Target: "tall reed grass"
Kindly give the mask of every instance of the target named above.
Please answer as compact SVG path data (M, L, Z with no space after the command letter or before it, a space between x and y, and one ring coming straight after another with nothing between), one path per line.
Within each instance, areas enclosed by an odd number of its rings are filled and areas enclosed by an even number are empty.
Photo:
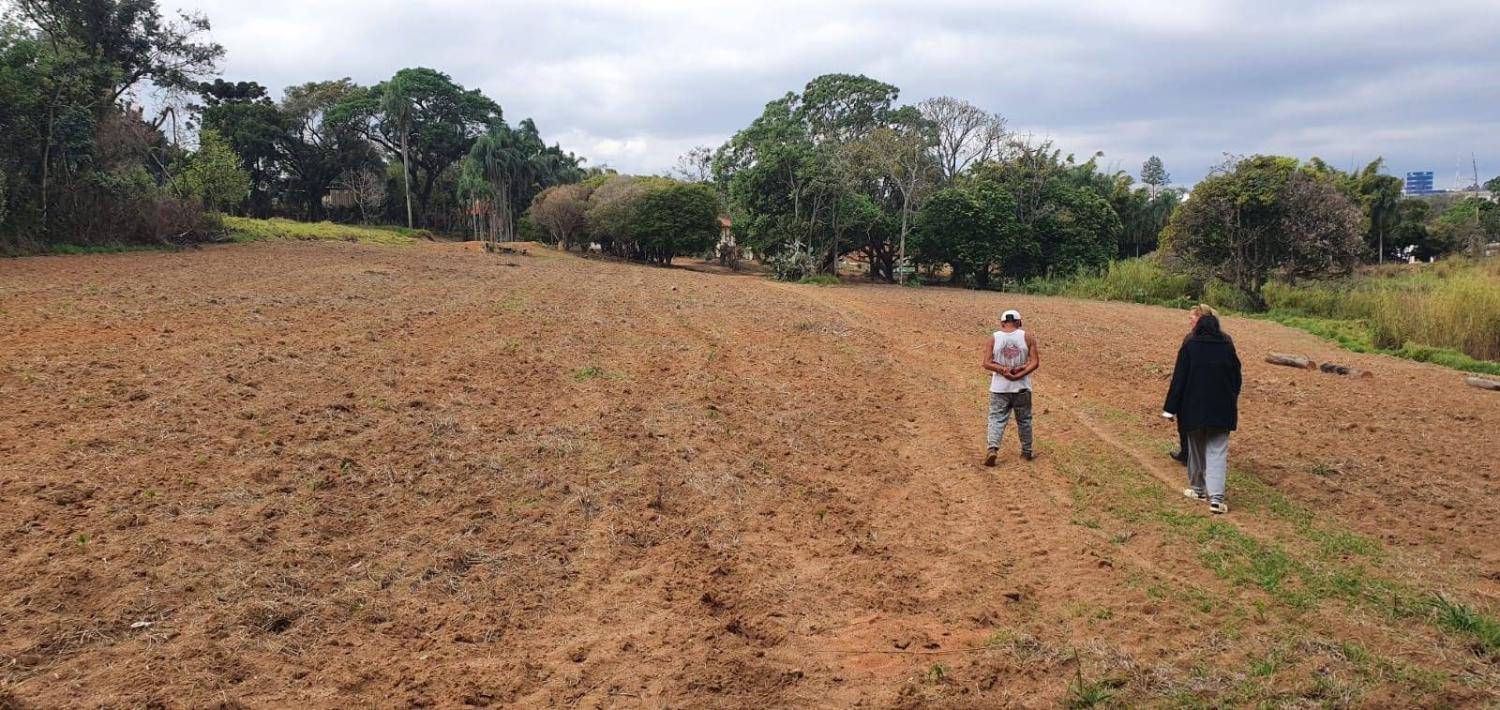
M1296 283L1272 281L1261 290L1270 318L1335 339L1352 349L1378 351L1480 372L1500 372L1500 363L1476 361L1500 361L1500 259L1472 260L1455 258L1433 264L1388 266L1366 269L1353 278ZM1188 276L1169 272L1153 256L1113 262L1107 268L1064 279L1036 280L1021 286L1028 293L1184 307L1200 300L1230 312L1252 312L1251 304L1237 289L1217 281L1195 284Z
M1395 351L1411 346L1450 348L1479 359L1500 361L1500 270L1492 263L1471 263L1455 262L1404 273L1388 271L1350 280L1290 285L1273 282L1262 292L1273 314L1367 322L1373 347Z
M1042 295L1055 295L1094 300L1120 301L1151 304L1187 306L1192 304L1192 280L1189 276L1169 272L1154 258L1145 257L1111 262L1106 268L1082 273L1069 278L1033 280L1022 285L1022 291Z

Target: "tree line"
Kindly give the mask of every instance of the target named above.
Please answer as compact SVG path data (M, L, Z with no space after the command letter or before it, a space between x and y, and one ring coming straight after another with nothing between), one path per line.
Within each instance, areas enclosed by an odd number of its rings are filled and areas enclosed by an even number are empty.
M862 75L828 74L767 104L762 114L712 154L708 169L732 216L736 238L769 258L778 274L788 279L835 271L841 259L853 255L867 264L872 277L893 281L918 267L943 268L949 281L984 288L997 279L1021 279L1100 266L1112 258L1151 251L1180 197L1158 157L1144 165L1141 186L1125 172L1105 173L1098 168L1099 154L1081 162L1044 142L1010 132L1005 117L951 96L899 106L899 88Z
M132 90L145 83L167 90L188 90L197 78L210 72L225 51L205 38L210 23L200 15L163 16L151 0L50 2L43 0L15 0L0 20L0 251L27 249L73 235L98 235L104 240L159 242L192 239L210 228L192 194L217 182L203 179L207 164L189 172L191 156L166 135L167 122L177 118L171 112L149 117L128 98Z
M497 102L433 69L408 68L373 86L361 86L346 78L288 86L277 101L261 83L214 78L224 48L206 39L211 23L201 14L162 15L154 0L16 0L0 25L0 247L12 252L57 243L180 242L206 238L216 230L214 211L320 220L327 218L392 223L504 240L514 238L520 214L544 188L584 178L583 159L544 141L530 118L510 125ZM182 99L149 116L131 97L144 88Z
M432 68L407 68L370 87L339 78L287 87L277 100L262 84L214 77L224 48L208 40L209 21L200 14L163 15L153 0L10 0L0 35L0 251L21 251L58 243L181 242L212 237L218 212L398 224L500 242L523 235L650 262L712 251L721 215L731 217L734 240L764 258L783 279L833 272L850 257L864 263L873 278L895 281L918 269L955 283L984 289L1046 276L1064 276L1169 246L1172 263L1252 289L1269 276L1338 272L1363 261L1444 255L1500 238L1500 207L1484 200L1402 198L1400 179L1383 174L1380 159L1356 173L1343 173L1321 161L1262 156L1227 162L1196 187L1186 201L1158 157L1146 161L1137 177L1101 170L1097 153L1083 160L1010 129L1004 117L952 96L900 105L898 87L861 75L825 74L767 104L761 114L718 148L699 147L682 157L675 178L616 175L546 141L530 118L510 124L496 101ZM147 87L181 99L150 115L131 97Z
M868 264L871 277L896 281L903 271L924 269L951 282L981 288L1101 268L1110 260L1148 254L1160 246L1170 265L1227 281L1249 294L1274 275L1288 278L1345 273L1358 264L1413 257L1426 259L1477 248L1483 241L1500 239L1500 205L1479 198L1404 198L1401 179L1384 173L1381 158L1349 174L1321 161L1267 155L1228 160L1189 192L1173 188L1164 164L1154 155L1143 164L1139 177L1098 169L1099 152L1082 162L1051 145L1011 131L1004 117L957 98L941 97L901 106L897 87L860 75L828 74L767 104L762 114L717 150L697 149L679 161L678 173L712 181L733 218L735 237L768 258L778 276L792 278L835 271L841 259L851 255Z

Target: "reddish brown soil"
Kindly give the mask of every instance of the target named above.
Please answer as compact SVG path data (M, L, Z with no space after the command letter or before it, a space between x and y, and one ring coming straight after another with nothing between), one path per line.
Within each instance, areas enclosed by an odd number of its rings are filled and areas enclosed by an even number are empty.
M187 252L0 261L0 707L310 707L495 706L638 707L1059 706L1084 678L1108 678L1117 702L1151 705L1193 696L1207 703L1256 677L1249 664L1282 639L1297 638L1296 655L1256 696L1318 703L1318 677L1351 673L1330 644L1353 639L1382 658L1434 674L1425 685L1393 676L1348 676L1350 705L1482 704L1496 700L1496 663L1427 623L1327 601L1303 611L1244 616L1267 595L1216 574L1160 526L1131 526L1082 508L1080 462L1145 470L1182 515L1208 515L1179 496L1182 472L1163 455L1175 435L1156 416L1185 315L1164 309L929 288L795 286L744 276L583 260L547 251L498 258L458 245L289 244L221 247ZM1353 353L1271 323L1228 319L1247 368L1241 430L1231 441L1232 464L1328 522L1382 541L1378 572L1420 590L1443 590L1492 613L1500 600L1500 398L1439 367ZM1010 438L998 469L982 469L985 378L978 366L982 341L1002 307L1018 307L1043 346L1036 393L1040 459L1022 463ZM1273 348L1374 370L1374 379L1350 379L1265 365L1259 358ZM1236 508L1223 523L1269 541L1293 534L1265 510ZM1223 600L1198 607L1152 591L1158 584Z

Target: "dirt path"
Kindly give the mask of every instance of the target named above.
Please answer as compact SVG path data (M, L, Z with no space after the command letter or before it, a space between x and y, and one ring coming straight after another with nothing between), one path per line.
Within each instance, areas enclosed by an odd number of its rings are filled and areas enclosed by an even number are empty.
M1162 455L1174 435L1155 416L1183 316L1162 309L931 289L790 286L747 277L589 261L545 251L498 259L453 245L383 248L330 244L232 247L189 253L0 261L0 496L0 540L11 560L0 572L0 700L22 707L141 705L711 707L1052 706L1096 694L1135 705L1211 697L1222 705L1321 698L1339 704L1465 704L1495 697L1496 669L1461 636L1371 599L1441 590L1491 610L1500 594L1497 438L1474 435L1500 423L1500 404L1436 367L1346 353L1270 323L1230 320L1247 368L1245 427L1232 442L1235 513L1217 522L1175 493L1181 473ZM1019 306L1042 341L1044 366L1037 379L1038 461L1019 462L1013 433L998 469L981 468L985 390L978 349L1002 306ZM1271 368L1254 356L1274 346L1376 370L1373 382Z

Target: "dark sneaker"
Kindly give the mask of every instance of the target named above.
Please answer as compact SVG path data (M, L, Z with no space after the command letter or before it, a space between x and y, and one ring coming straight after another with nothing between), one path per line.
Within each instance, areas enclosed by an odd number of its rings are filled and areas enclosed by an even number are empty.
M1220 498L1210 500L1209 505L1210 511L1215 514L1223 514L1229 512L1229 508L1226 502L1221 498Z
M1022 458L1027 461L1031 461L1036 458L1036 454L1031 451L1022 451Z
M998 448L988 448L986 456L984 460L983 465L987 467L993 467L996 465L996 461L998 454Z
M1186 465L1187 461L1185 452L1181 451L1177 451L1169 454L1169 457L1180 464Z

